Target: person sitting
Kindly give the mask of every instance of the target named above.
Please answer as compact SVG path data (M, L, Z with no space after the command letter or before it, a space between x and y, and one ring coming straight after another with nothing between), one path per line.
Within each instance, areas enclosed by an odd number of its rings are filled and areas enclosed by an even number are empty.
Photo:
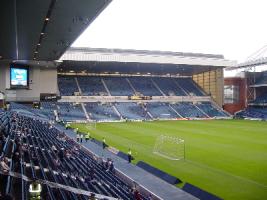
M3 172L7 172L10 171L10 167L8 165L8 159L6 157L2 157L0 163L0 168Z

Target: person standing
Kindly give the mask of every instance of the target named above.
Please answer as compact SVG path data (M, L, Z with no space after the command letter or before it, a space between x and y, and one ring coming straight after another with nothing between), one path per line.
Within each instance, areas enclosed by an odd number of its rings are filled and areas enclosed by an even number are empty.
M90 138L90 133L89 132L85 135L85 139L87 143Z
M104 150L106 147L106 141L104 136L102 139L102 146Z
M78 144L80 140L80 136L79 133L76 133L76 137Z
M81 132L80 137L80 141L82 144L83 140L83 134Z
M130 147L128 150L128 155L127 153L128 157L128 162L131 163L132 159L132 153Z

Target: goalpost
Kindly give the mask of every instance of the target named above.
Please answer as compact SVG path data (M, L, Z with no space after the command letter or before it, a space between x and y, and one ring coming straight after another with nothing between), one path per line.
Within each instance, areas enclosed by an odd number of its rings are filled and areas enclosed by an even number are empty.
M96 123L97 125L96 121L90 121L86 123L86 128L90 130L95 130L96 128Z
M185 143L184 139L172 136L160 135L156 140L154 148L153 153L163 157L170 160L180 160L185 159Z

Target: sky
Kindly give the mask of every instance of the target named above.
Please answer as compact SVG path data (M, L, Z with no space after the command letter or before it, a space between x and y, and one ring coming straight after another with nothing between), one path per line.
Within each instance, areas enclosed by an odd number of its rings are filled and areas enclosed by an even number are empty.
M267 6L267 0L113 0L111 3L81 35L72 45L76 47L109 48L169 51L219 54L223 54L226 59L235 60L242 62L246 60L249 56L267 44L267 14L266 10Z

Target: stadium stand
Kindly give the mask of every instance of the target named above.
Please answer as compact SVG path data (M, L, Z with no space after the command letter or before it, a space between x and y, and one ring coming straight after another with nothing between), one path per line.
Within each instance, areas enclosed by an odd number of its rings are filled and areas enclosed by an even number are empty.
M226 117L227 115L221 110L220 110L209 102L201 102L197 104L198 109L199 108L210 117Z
M117 97L124 96L128 97L135 96L144 96L155 97L169 96L169 98L178 97L186 97L190 96L190 98L206 96L205 92L190 78L153 77L145 76L115 77L117 76L77 76L74 78L67 79L64 75L63 78L59 78L60 82L63 80L71 80L73 81L68 83L76 85L69 88L80 88L83 96L106 96ZM96 102L85 103L85 108L91 120L102 121L112 121L125 119L130 120L172 119L181 118L200 118L229 117L229 115L211 102L206 102L196 101L196 103L182 101L171 103L162 101L156 102L137 103L129 100L122 102L113 100L113 102L105 103L105 99L101 99L102 103ZM75 116L67 116L73 112L66 112L66 108L64 114L65 115L64 120L71 121L75 121ZM84 120L84 114L77 115L78 111L85 112L81 109L76 109L76 120ZM60 91L65 91L68 86L59 83ZM69 106L68 110L73 110L70 104L65 104ZM69 91L69 96L72 96ZM51 111L51 108L47 107ZM59 108L59 114L61 111Z
M115 112L112 104L103 104L95 102L91 102L93 103L87 103L86 102L85 107L89 115L90 119L98 121L110 121L119 120L120 118L116 112Z
M260 107L253 107L251 106L244 110L236 113L235 116L238 118L253 118L267 120L267 108L265 107L266 108Z
M59 109L58 108L58 112L59 118L64 120L65 121L83 120L86 120L86 118L85 114L82 109L80 104L78 104L72 105L72 103L62 102L58 102L57 105Z
M138 103L125 103L121 102L119 103L115 103L115 105L118 110L124 119L128 119L139 120L151 119L147 112L146 112L142 106L137 104Z
M267 93L265 93L259 96L253 101L250 103L257 104L263 104L267 103Z
M125 78L115 77L105 77L103 78L112 96L131 96L135 93L134 92Z
M186 96L186 95L185 91L176 85L172 78L161 77L159 78L153 78L152 80L156 81L155 82L163 92L165 95L170 96Z
M93 157L82 149L74 141L70 139L63 133L59 131L48 123L35 119L30 118L13 113L4 114L0 113L1 137L1 161L6 162L8 172L9 170L20 173L31 179L41 179L46 181L55 182L64 186L57 189L48 185L50 184L45 184L42 193L47 195L49 199L87 199L86 195L77 194L68 191L65 186L68 186L112 197L124 199L131 199L133 195L130 187L124 183L121 179L114 174L113 168L110 168L112 160L107 161ZM29 182L22 179L12 178L12 175L4 175L1 184L1 194L13 194L14 185L21 187L21 193L15 194L17 199L29 199L28 192ZM147 199L143 197L141 199Z
M182 117L187 118L203 118L208 117L204 112L200 110L197 106L190 102L179 102L181 103L172 104L172 106Z
M74 92L79 92L79 90L77 86L76 82L73 76L59 76L58 79L58 87L61 95L64 96L70 96L74 95Z
M150 78L138 77L131 77L127 78L129 80L129 82L135 90L136 92L140 93L145 96L162 96L162 95L158 89L154 86Z
M170 119L179 117L175 112L175 111L171 109L168 103L160 102L150 102L152 103L147 103L145 106L147 110L153 117L153 118L166 119Z
M92 77L80 76L82 77L77 77L78 82L82 92L82 94L86 96L86 95L91 96L108 95L101 80L101 77Z
M186 91L187 94L191 96L203 96L204 94L204 93L194 82L191 78L178 78L180 79L175 79L176 83L180 86L178 87L182 87L184 91Z

